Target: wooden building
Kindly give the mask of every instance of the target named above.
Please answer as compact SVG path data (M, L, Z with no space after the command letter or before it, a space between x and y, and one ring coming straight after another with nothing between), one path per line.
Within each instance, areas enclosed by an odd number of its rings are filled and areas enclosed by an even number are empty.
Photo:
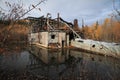
M28 35L29 42L32 44L34 44L48 48L56 48L69 47L69 30L70 32L69 28L66 28L66 26L65 22L61 21L60 20L59 15L58 13L58 18L54 19L52 19L48 16L50 15L48 13L46 19L45 17L35 18L30 17L30 19L29 17L30 22L34 22L30 25L32 25L30 28L30 33Z

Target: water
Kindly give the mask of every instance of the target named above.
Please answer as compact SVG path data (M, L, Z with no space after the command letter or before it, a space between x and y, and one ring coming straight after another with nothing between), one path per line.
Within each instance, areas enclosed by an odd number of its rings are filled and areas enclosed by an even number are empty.
M97 55L87 53L74 49L66 49L60 50L62 49L57 49L51 50L43 48L39 48L35 46L28 47L25 49L22 48L17 46L11 49L7 49L1 52L0 53L0 80L119 80L120 78L120 60L114 58Z

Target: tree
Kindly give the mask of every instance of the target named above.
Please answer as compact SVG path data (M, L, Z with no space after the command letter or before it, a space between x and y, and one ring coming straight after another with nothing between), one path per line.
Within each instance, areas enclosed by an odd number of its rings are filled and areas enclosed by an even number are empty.
M118 22L114 22L113 26L114 26L112 30L113 30L113 35L115 43L116 42L120 42L120 30L119 32L120 28L120 24Z
M116 1L118 0L113 0L113 9L114 9L116 13L113 14L115 18L116 18L119 23L120 23L120 8L117 8L116 6L120 7L120 2L117 3ZM117 5L117 4L118 4L119 5ZM119 17L119 18L118 19L118 17Z
M115 1L117 0L113 0L113 7L115 11L116 11L119 16L120 16L120 11L116 6L116 2Z
M8 36L10 29L11 31L14 26L14 24L24 16L30 12L31 11L38 7L41 3L45 2L47 0L40 0L35 6L34 3L31 7L30 5L28 9L24 9L23 7L23 3L18 1L18 3L15 3L5 2L7 8L8 6L8 13L6 13L2 10L1 9L1 13L5 15L2 15L4 20L9 20L10 21L10 25L8 26L7 31L4 31L5 33L3 40L3 42L5 42L9 35ZM40 11L40 8L39 9Z
M1 12L5 14L4 16L6 20L18 20L27 14L31 11L38 7L41 3L45 2L47 0L40 0L35 6L34 4L29 6L28 9L24 9L23 7L25 5L20 1L17 2L19 3L15 3L5 2L7 8L8 8L7 12L9 12L7 14L4 12L2 8L0 9L2 9ZM40 8L37 9L40 10Z

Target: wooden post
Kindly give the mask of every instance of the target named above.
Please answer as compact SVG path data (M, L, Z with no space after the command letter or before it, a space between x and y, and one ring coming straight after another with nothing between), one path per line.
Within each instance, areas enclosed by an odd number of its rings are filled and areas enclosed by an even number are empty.
M58 30L60 26L59 24L59 21L60 17L58 12L57 18L58 16L57 20L58 26Z

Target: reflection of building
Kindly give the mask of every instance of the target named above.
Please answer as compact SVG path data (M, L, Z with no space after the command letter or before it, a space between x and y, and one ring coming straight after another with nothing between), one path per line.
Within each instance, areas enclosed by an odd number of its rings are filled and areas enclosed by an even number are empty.
M67 50L60 51L62 50L55 49L57 50L53 49L55 50L51 49L46 49L40 48L33 46L32 48L31 46L30 52L37 57L43 62L46 64L53 63L55 62L57 65L59 63L60 64L64 63L69 57L69 50L66 51ZM65 52L65 55L64 53Z
M31 54L34 54L30 56L31 60L29 65L27 66L29 71L39 77L40 76L45 77L49 80L49 79L52 80L77 80L81 79L84 80L88 80L105 79L111 79L111 77L115 80L117 76L118 80L120 78L116 75L115 77L115 74L119 74L120 72L118 64L119 64L119 61L115 60L114 62L113 57L111 60L111 57L105 57L97 55L92 54L88 54L75 50L77 49L67 50L62 50L64 51L58 50L52 50L40 48L33 46L30 49ZM106 71L108 74L107 74L103 71ZM110 76L109 74L111 74L111 76Z
M51 79L52 80L57 80L61 78L66 76L66 78L67 76L70 80L69 76L70 78L70 75L75 73L75 74L79 72L78 69L78 68L80 68L75 65L78 64L80 62L79 59L75 58L75 57L70 55L69 52L70 54L69 50L63 50L63 51L56 49L57 50L53 49L55 50L39 48L34 46L33 45L30 49L30 53L34 55L34 57L32 56L30 56L31 58L30 66L29 64L28 67L30 71L30 72L34 73L39 76L41 75L45 75L44 76ZM71 71L74 70L74 72ZM78 73L77 75L79 75Z

